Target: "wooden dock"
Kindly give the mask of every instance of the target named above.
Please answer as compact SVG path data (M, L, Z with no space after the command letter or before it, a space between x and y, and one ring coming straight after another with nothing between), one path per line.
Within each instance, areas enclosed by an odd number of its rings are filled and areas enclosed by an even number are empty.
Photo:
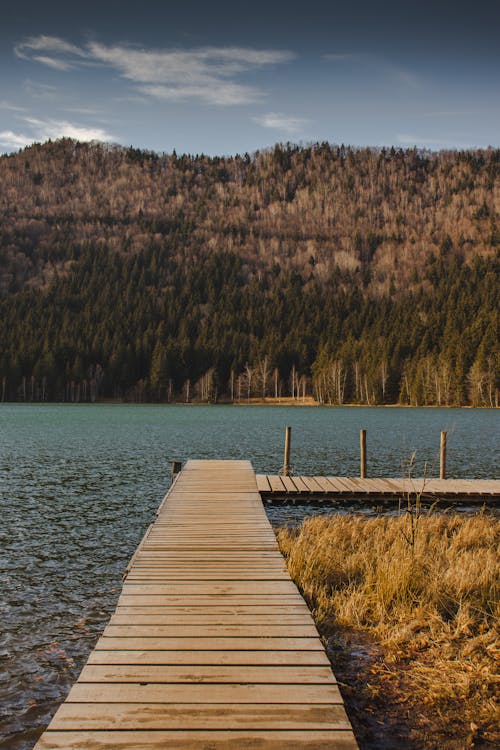
M353 750L357 747L332 670L307 606L289 576L261 501L251 463L244 461L189 461L174 483L158 511L158 515L131 560L116 610L67 698L36 745L36 750L90 750L171 748L215 750L277 750L293 748L316 750Z
M322 500L335 499L393 499L404 498L409 494L414 496L421 493L423 499L450 501L464 501L472 503L483 502L495 504L500 500L500 480L477 480L414 478L410 479L382 478L354 478L327 476L316 476L312 477L298 476L256 475L258 490L263 498L313 498Z

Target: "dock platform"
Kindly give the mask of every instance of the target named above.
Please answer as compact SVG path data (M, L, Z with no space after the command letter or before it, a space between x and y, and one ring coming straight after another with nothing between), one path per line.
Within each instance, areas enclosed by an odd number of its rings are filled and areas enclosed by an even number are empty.
M379 500L405 498L409 494L413 496L421 493L422 499L450 501L465 501L472 503L488 503L495 504L500 501L500 480L486 479L465 480L461 479L409 478L408 479L386 478L361 478L326 476L301 476L257 475L257 486L262 497L268 499L277 498L314 498L319 500L338 499L367 499L371 498Z
M36 750L139 750L167 748L217 750L292 750L355 750L357 746L334 675L307 606L289 575L261 501L252 465L246 461L189 461L176 479L128 567L116 610L67 698L36 745Z

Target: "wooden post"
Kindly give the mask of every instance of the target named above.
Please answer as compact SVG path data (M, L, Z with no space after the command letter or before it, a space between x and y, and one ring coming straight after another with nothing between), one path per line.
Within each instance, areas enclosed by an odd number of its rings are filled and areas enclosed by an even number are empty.
M446 463L447 441L447 431L441 431L440 450L440 479L446 479Z
M172 482L174 481L175 475L181 471L181 467L182 465L180 461L173 461L172 463L171 476Z
M291 427L286 425L285 432L285 446L284 457L283 476L289 476L290 468L290 455L291 433Z
M366 478L366 429L360 429L360 478Z

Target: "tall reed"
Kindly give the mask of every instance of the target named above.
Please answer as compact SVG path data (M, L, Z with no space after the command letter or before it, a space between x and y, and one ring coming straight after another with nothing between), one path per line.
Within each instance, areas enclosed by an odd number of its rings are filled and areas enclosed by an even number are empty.
M460 720L471 721L473 726L490 727L497 707L493 697L498 681L495 659L499 656L500 521L485 514L467 516L439 514L419 515L417 524L414 514L407 512L398 517L367 518L356 516L317 517L305 520L300 528L282 528L278 534L279 545L287 560L289 571L309 603L321 632L328 636L337 629L365 631L383 650L385 663L401 664L410 671L413 694L405 697L410 702L430 703L446 717L446 708L461 711Z

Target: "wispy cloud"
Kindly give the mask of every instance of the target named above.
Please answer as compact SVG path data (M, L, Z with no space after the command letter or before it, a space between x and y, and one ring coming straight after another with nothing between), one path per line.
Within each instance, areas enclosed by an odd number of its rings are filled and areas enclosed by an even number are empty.
M43 64L56 70L62 71L66 71L70 70L73 66L61 60L44 55L33 56L33 59L35 61Z
M29 79L24 80L24 90L31 96L39 99L52 100L56 99L58 94L58 90L56 86L51 85Z
M158 50L142 49L127 45L107 45L96 42L90 42L81 48L57 37L41 36L28 38L14 48L17 56L62 71L66 71L78 66L91 64L109 67L125 79L131 81L139 92L156 99L181 101L194 100L208 104L225 105L249 104L260 100L265 93L256 86L240 82L237 77L266 66L290 62L294 57L293 52L282 50L265 50L237 47L208 47L189 49L162 49Z
M382 56L363 53L327 53L322 56L324 61L332 63L350 63L365 68L367 72L401 84L406 87L417 89L422 87L422 80L415 72Z
M17 57L27 60L34 60L50 67L56 67L60 70L68 70L72 67L80 60L88 56L85 50L58 37L43 35L29 37L14 47L14 51Z
M260 90L254 87L225 82L219 82L217 86L211 85L204 86L186 85L174 85L170 86L162 85L144 85L140 88L143 93L160 100L180 101L197 100L206 104L223 105L244 105L259 101L262 97Z
M51 139L56 139L66 137L81 141L93 141L110 142L115 140L114 136L102 128L72 123L64 120L42 119L31 117L20 117L19 119L23 124L23 133L7 130L0 132L0 145L7 149L13 149L22 148L35 142L41 142Z
M297 134L303 131L304 127L311 121L305 118L303 118L290 116L282 113L270 112L251 119L255 122L265 128L280 130L290 134Z
M5 100L1 100L0 103L0 110L15 112L23 112L27 111L24 108Z
M62 109L65 111L73 114L82 115L86 117L104 117L105 113L103 109L96 107L74 106L66 106Z

